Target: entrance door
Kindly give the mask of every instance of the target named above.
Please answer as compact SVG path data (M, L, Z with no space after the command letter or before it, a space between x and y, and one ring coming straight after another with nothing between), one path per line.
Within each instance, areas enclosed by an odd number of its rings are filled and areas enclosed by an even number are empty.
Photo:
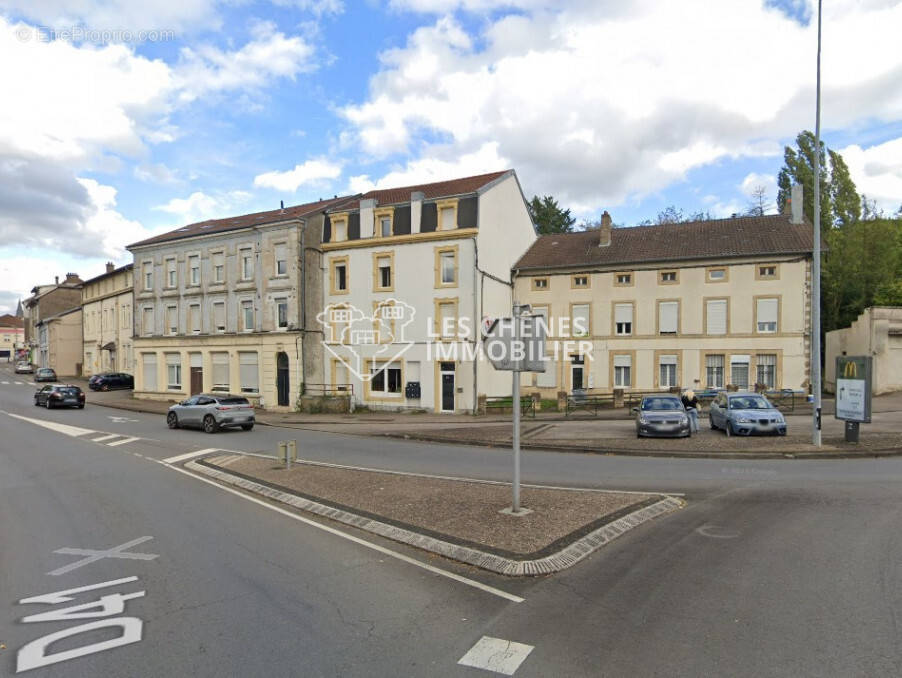
M286 353L282 352L277 354L277 402L279 406L289 406L289 384L288 357Z
M190 367L190 394L195 395L203 392L203 378L202 353L192 353L189 355Z
M581 390L585 388L584 369L585 368L584 359L582 356L573 356L571 364L571 391L577 390Z
M454 371L455 365L453 362L443 362L440 369L441 373L441 412L453 412L455 408L455 375Z

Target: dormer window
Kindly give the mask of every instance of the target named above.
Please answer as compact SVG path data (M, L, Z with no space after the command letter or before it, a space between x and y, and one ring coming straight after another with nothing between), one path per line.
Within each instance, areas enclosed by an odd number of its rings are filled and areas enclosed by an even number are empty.
M375 237L387 238L393 236L393 208L382 208L376 210L374 214L375 222Z
M443 231L457 229L457 215L458 201L456 199L436 202L438 223L437 224L437 230Z
M346 216L342 216L340 217L333 217L332 222L332 227L331 242L340 242L348 240L348 220Z

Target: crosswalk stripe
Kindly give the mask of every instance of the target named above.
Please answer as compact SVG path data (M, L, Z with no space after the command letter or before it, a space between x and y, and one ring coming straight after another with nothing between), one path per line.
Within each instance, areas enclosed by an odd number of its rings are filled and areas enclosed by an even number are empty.
M120 437L120 434L110 434L106 435L96 438L91 438L92 442L102 442L107 440L111 440L111 439Z
M177 463L181 461L204 455L208 453L219 451L219 448L208 448L163 459L163 463L170 464Z
M106 444L109 446L117 446L125 444L139 440L141 438L135 437L130 437L125 439L112 442Z

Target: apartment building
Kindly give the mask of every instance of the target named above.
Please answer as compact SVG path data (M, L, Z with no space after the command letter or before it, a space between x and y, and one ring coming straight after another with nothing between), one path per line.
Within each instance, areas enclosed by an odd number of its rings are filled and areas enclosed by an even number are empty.
M481 343L480 322L484 316L510 315L512 296L511 267L535 240L535 232L516 174L511 170L428 184L372 191L328 208L323 233L323 312L320 318L324 333L327 382L333 391L352 393L356 404L377 409L422 409L438 412L467 412L475 410L479 394L499 395L510 394L510 373L498 372L474 353Z
M193 393L216 391L241 393L263 408L278 410L293 410L305 382L322 382L321 334L317 333L315 315L322 298L319 248L325 210L336 200L325 200L271 211L200 222L128 246L133 254L135 397L160 400L178 400ZM306 302L315 299L316 309Z
M61 347L54 344L58 332L47 332L46 325L42 339L39 328L42 322L81 307L81 288L83 281L76 273L67 273L63 281L56 275L54 284L38 285L31 289L32 295L23 302L24 327L25 341L32 362L42 367L52 367L57 370L55 365L44 362L49 360L49 355L65 356L62 363L64 371L60 374L73 375L81 374L81 338L76 339L76 355L72 359L70 346ZM71 333L71 325L76 319L81 322L81 314L66 318L67 329L63 334L68 337ZM79 338L82 330L78 328Z
M105 272L85 282L82 289L83 329L82 346L83 375L88 376L104 372L131 372L133 368L133 348L132 344L133 328L133 264L128 264L117 269L112 263L107 263Z
M23 318L9 314L0 315L0 360L6 359L7 362L15 360L23 349L24 345L24 322Z
M52 368L61 377L82 375L82 307L74 307L51 316L42 318L36 325L38 366Z
M551 343L580 340L583 348L550 354L547 372L524 376L524 382L547 396L579 389L601 393L618 389L646 391L680 388L710 389L755 387L803 389L808 386L812 229L801 217L800 194L792 202L798 206L797 213L628 228L611 228L611 216L604 212L601 229L541 237L515 265L515 289L519 300L532 305L533 312L547 318Z

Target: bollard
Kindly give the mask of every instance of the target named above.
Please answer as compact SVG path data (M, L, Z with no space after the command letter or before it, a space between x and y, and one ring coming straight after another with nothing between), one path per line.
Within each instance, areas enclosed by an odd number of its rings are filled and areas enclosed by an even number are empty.
M279 460L287 464L287 443L284 441L278 441L278 451L277 456Z
M297 440L289 440L287 443L287 453L289 461L289 467L291 461L297 462Z

